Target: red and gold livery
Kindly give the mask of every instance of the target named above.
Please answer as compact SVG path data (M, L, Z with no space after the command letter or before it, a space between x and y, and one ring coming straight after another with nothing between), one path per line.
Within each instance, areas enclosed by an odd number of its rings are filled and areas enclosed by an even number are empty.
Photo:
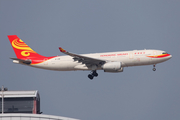
M162 58L166 57L171 56L170 54L166 53L163 54L150 56L146 56L148 57L153 58Z
M18 59L24 60L28 60L31 61L31 64L38 64L46 61L54 57L46 57L39 54L33 50L24 42L19 38L18 37L17 35L8 35L8 37L13 48L16 55Z
M43 56L39 54L30 48L28 45L15 35L8 35L8 37L12 46L17 57L18 58L12 58L14 63L16 63L30 66L38 68L50 70L63 71L90 70L91 72L92 73L87 76L91 79L98 76L97 70L104 70L104 72L109 72L114 73L123 72L124 67L134 66L149 65L153 65L153 71L155 71L156 70L155 65L159 63L164 62L170 59L172 56L164 51L160 50L138 50L128 51L106 52L102 53L82 54L75 54L67 51L60 47L59 48L60 52L67 55L65 56L59 56L49 57Z

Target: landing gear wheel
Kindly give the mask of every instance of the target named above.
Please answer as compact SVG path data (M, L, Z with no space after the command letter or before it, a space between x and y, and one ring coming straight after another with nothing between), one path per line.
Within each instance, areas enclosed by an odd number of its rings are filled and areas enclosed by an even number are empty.
M88 78L92 80L94 76L90 74L89 73Z
M95 71L93 71L92 75L95 77L99 76L97 75L99 74Z
M92 73L88 75L88 78L92 80L93 78L98 76L98 72L97 74L96 70L92 70L91 72Z
M153 69L151 70L156 71L155 65L156 66L154 63L153 68Z

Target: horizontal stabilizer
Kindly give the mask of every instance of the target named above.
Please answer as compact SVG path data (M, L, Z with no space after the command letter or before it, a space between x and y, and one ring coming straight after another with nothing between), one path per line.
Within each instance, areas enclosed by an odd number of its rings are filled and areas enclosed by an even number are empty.
M30 65L31 64L31 60L24 60L16 58L9 58L15 60L17 62L15 63L20 63Z

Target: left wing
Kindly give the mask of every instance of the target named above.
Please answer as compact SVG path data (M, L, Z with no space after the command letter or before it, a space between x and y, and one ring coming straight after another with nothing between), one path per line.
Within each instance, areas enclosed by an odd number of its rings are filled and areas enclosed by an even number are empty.
M63 53L72 57L73 57L74 61L77 61L83 63L81 64L86 64L88 66L94 66L92 65L100 66L107 62L106 60L99 59L85 56L79 55L72 53L68 52L62 48L60 47L59 46L59 50Z

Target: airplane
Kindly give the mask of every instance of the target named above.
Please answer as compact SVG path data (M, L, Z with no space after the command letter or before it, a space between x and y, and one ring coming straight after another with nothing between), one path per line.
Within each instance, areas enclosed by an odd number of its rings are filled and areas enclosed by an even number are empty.
M71 71L84 70L82 71L88 70L92 72L88 75L88 78L92 80L93 78L98 76L97 70L104 70L104 72L109 72L114 73L123 72L124 67L136 66L149 65L153 65L153 71L156 71L156 67L155 69L156 64L167 61L168 60L172 57L172 55L167 53L166 51L152 49L146 50L147 49L141 50L126 51L112 52L97 53L87 54L77 54L69 52L60 47L59 48L60 52L64 53L66 55L62 56L51 56L49 57L43 56L39 54L33 50L24 42L16 35L8 35L9 40L12 46L17 57L18 58L10 58L12 59L14 63L16 63L43 69L59 71Z

